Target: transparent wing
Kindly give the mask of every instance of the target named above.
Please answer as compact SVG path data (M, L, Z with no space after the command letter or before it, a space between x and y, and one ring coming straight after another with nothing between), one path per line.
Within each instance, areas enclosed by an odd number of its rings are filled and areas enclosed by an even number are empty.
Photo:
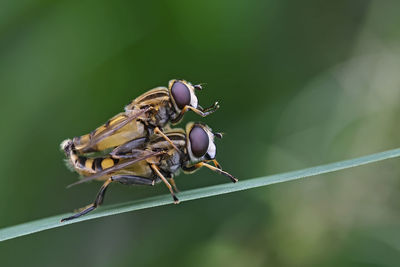
M130 154L133 152L131 151L140 150L142 151L146 143L147 137L141 137L127 142L115 148L110 154L112 156L117 158L122 156L126 154Z
M96 179L98 178L123 169L133 164L147 159L151 157L157 156L166 153L163 151L156 151L158 152L152 151L143 151L142 155L132 159L119 163L112 167L106 169L93 175L84 178L74 183L67 186L67 188Z
M151 109L151 107L147 107L142 109L135 111L127 113L122 113L124 114L119 116L121 117L118 122L110 123L114 118L104 125L104 129L100 131L95 131L90 134L90 136L88 144L81 148L79 149L85 152L89 150L95 146L97 144L106 138L114 134L119 130L128 124L147 112Z

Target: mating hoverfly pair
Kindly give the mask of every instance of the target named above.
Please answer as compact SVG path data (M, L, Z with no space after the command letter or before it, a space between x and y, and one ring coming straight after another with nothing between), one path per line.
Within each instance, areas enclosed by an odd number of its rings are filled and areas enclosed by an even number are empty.
M173 177L182 169L185 172L190 173L202 167L206 167L230 178L232 182L237 182L236 178L222 169L216 159L216 147L214 143L214 137L222 138L222 134L214 132L207 125L200 123L188 123L185 130L178 128L170 128L169 124L176 124L181 121L186 111L191 110L204 118L219 108L218 102L206 109L202 108L198 103L194 90L202 90L202 85L195 85L183 80L170 80L168 87L157 87L139 96L126 106L124 111L113 117L104 124L88 134L63 141L60 148L65 152L68 165L84 178L70 185L71 186L93 180L105 181L101 187L93 203L81 209L75 214L61 220L66 221L85 215L103 203L106 190L112 182L117 182L127 185L148 185L152 186L162 181L169 190L175 203L180 203L175 194L178 191ZM93 152L102 153L102 156L90 156Z

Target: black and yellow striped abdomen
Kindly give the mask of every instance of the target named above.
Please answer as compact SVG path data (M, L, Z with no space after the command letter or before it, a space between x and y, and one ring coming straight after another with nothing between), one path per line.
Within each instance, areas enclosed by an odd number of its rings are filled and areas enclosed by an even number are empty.
M76 168L77 169L85 173L88 173L93 174L115 166L119 161L119 159L117 159L109 157L101 157L91 158L83 156L79 156L74 164Z
M65 151L67 158L69 164L75 171L84 176L88 176L112 167L116 165L121 160L113 158L109 156L101 157L96 157L78 156L74 143L70 140L67 140L62 143L62 149Z
M123 159L113 158L112 156L96 157L92 157L82 156L78 155L73 143L72 140L67 140L62 143L62 148L65 152L67 156L68 164L72 169L84 177L93 175L106 170L115 166L128 160L129 159ZM113 175L124 174L134 175L138 176L147 177L151 179L154 177L153 173L146 160L144 160L133 164L121 170L116 171L100 177L96 178L96 180L104 180L108 178Z

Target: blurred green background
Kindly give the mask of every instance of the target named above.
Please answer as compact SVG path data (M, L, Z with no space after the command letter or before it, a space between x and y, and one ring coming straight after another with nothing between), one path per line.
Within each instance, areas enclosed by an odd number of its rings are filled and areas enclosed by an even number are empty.
M208 85L198 95L201 104L206 107L218 99L222 105L219 111L203 120L216 130L225 132L226 136L218 142L218 159L225 168L242 180L317 165L399 147L400 53L400 1L357 0L321 1L227 1L60 1L2 0L0 12L0 90L2 122L0 134L3 145L0 154L0 228L73 210L92 201L101 184L91 183L65 190L65 186L77 180L77 175L66 169L58 144L64 139L87 133L118 112L135 97L153 87L166 85L170 79L179 78ZM335 266L400 266L400 168L398 159L383 162L314 178L205 199L114 216L76 224L0 243L1 266ZM115 185L108 192L105 203L111 204L168 193L163 185L153 189ZM230 181L226 178L205 169L191 175L180 175L176 180L181 191ZM187 114L183 126L188 121L201 119L193 114Z

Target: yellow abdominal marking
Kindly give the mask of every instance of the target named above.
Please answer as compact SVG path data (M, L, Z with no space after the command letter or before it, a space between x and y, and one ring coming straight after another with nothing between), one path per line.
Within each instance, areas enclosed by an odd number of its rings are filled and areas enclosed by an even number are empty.
M104 159L101 163L101 165L102 169L106 169L112 167L114 165L114 161L111 159L109 158Z
M89 169L90 171L92 168L93 160L95 159L89 158L88 158L85 163L85 168Z

